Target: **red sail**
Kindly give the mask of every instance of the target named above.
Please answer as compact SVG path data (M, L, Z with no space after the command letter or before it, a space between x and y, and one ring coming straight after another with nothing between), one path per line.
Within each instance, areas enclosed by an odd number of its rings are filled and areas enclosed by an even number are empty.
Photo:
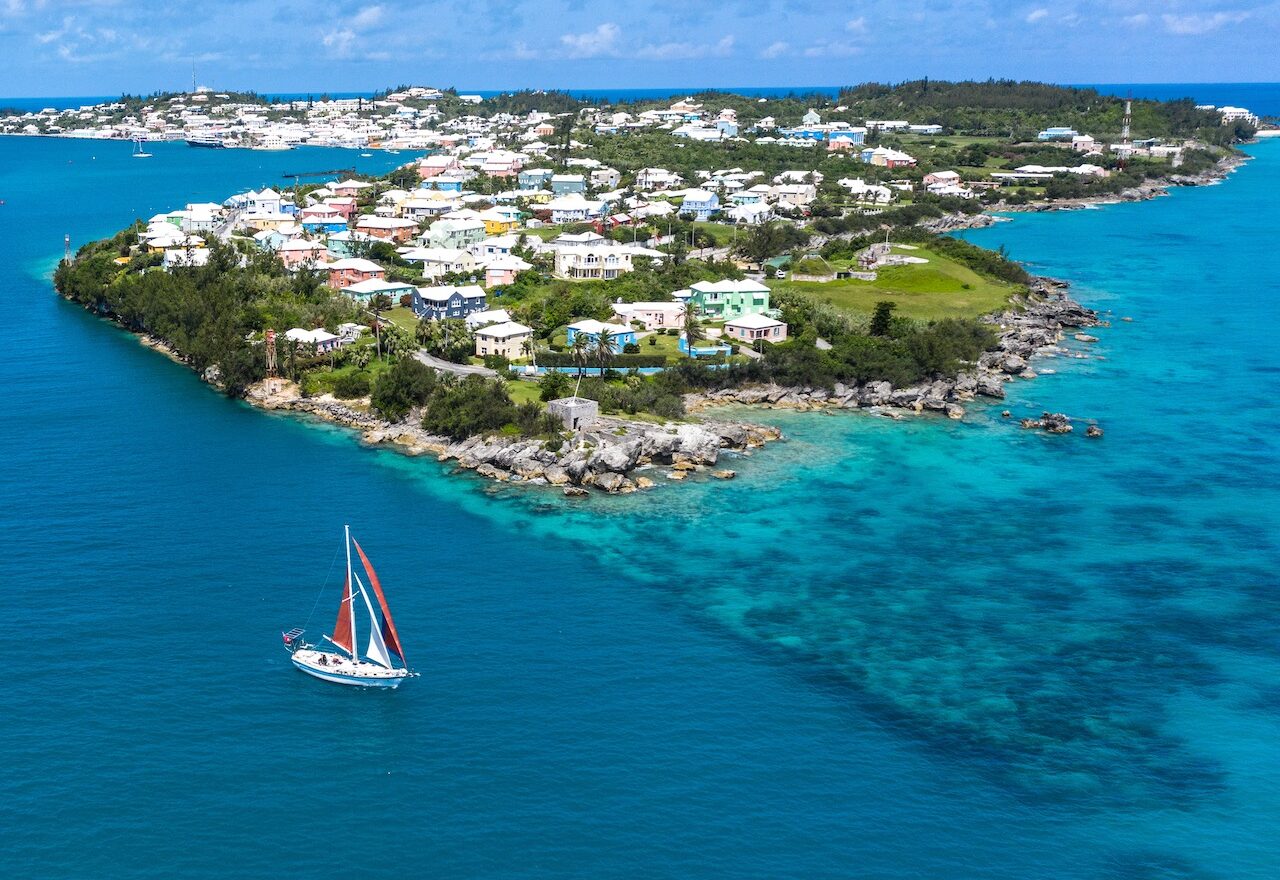
M383 617L382 632L383 640L389 650L396 654L407 664L390 611L378 578L367 557L358 543L353 538L353 543L370 581L380 606Z
M348 578L345 583L343 599L340 605L336 624L330 639L334 644L354 654L351 636L352 636L351 582Z

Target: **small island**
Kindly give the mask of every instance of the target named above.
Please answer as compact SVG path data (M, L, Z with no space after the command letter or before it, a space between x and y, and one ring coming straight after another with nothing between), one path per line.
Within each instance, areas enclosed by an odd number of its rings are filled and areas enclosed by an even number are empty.
M389 443L506 482L623 494L702 473L728 480L721 450L744 452L781 437L776 428L720 418L716 407L729 403L801 408L862 408L891 418L919 412L963 420L970 400L1003 397L1005 381L1034 377L1033 357L1058 346L1067 331L1100 323L1056 282L1032 276L1007 258L946 234L992 221L1000 211L1077 207L1092 202L1142 198L1220 178L1242 160L1231 145L1252 135L1258 121L1180 102L1129 101L1043 84L922 82L770 100L713 92L675 102L603 105L552 92L522 92L483 100L426 88L402 89L370 100L270 103L254 96L208 93L133 99L22 125L26 134L181 138L196 146L290 148L340 124L366 133L351 146L413 150L417 155L389 174L245 191L138 220L109 239L87 244L54 275L59 293L136 334L233 396L265 408L305 413L356 428L367 443ZM13 131L23 117L3 116L0 130ZM1062 423L1048 417L1036 425L1059 434Z

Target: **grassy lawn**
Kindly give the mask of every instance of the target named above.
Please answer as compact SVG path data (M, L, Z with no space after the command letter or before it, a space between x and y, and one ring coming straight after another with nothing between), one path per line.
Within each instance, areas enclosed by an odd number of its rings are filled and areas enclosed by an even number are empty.
M529 402L535 402L541 404L539 385L535 382L520 380L512 380L507 382L507 389L512 400L517 404Z
M536 228L522 228L516 231L516 235L523 234L538 238L545 242L554 238L564 230L561 226L545 226Z
M878 301L887 300L896 302L898 314L905 317L928 320L952 317L974 317L1001 309L1017 287L1008 283L986 279L961 264L922 248L910 251L894 249L898 252L929 259L929 263L882 268L875 282L847 279L823 283L813 282L779 282L774 287L792 290L849 312L870 313Z
M415 332L418 323L418 319L411 309L403 306L397 306L389 310L382 312L382 317L390 321L397 326L410 332Z
M333 389L334 383L340 376L351 375L361 371L353 365L349 365L333 370L314 370L308 373L304 380L304 386L309 393L316 394L330 393ZM380 374L389 369L389 363L375 359L371 360L369 364L363 371L372 385Z
M710 235L715 241L718 247L726 246L734 240L735 229L733 225L709 221L696 221L692 225L697 229Z

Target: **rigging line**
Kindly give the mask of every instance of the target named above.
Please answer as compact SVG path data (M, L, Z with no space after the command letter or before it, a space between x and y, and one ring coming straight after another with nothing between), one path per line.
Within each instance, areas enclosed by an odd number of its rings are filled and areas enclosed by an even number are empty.
M339 546L335 551L328 570L322 582L322 586L318 592L313 607L304 624L304 629L309 625L322 596L330 574L341 550Z

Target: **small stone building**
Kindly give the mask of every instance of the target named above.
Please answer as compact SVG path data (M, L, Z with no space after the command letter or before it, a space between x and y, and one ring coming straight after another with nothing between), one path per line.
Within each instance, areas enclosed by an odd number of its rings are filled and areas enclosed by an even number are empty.
M547 406L548 412L561 420L567 429L574 430L580 430L584 428L597 418L599 414L599 406L597 401L578 397L569 397L548 401Z

